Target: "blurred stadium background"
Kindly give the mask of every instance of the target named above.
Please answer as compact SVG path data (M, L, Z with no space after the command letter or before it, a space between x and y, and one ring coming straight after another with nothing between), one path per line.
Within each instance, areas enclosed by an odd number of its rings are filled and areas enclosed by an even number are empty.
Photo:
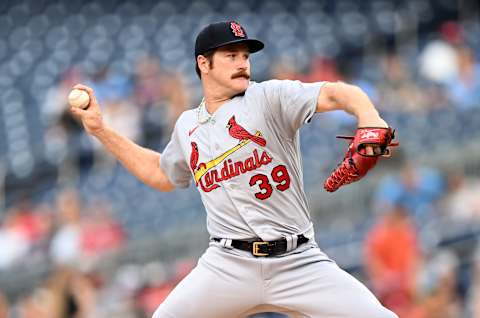
M194 71L193 44L199 28L213 21L234 19L244 25L250 35L266 42L266 50L252 56L253 79L287 78L305 81L341 80L362 86L397 133L401 146L392 159L383 161L365 180L328 195L322 188L323 181L341 158L346 145L334 139L335 135L354 132L355 120L342 113L321 114L301 131L306 184L317 240L321 247L344 268L368 284L384 304L404 318L480 317L480 123L480 19L478 2L465 0L267 1L192 1L186 0L106 1L15 1L2 0L0 8L0 317L148 317L173 287L192 267L207 245L204 209L194 187L166 194L154 192L134 179L93 141L67 113L66 97L72 84L80 82L94 86L108 123L140 144L162 151L178 114L199 104L202 92ZM267 312L256 317L281 317Z

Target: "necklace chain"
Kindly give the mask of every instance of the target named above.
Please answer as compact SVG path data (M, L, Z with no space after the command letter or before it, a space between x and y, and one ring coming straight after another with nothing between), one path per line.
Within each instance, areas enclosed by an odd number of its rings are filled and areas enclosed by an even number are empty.
M210 115L206 109L205 103L205 99L203 97L201 102L197 108L197 119L200 124L204 124L213 119L211 113Z

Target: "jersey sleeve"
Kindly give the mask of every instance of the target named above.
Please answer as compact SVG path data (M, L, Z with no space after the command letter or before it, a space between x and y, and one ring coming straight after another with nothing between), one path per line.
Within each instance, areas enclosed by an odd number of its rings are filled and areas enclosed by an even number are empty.
M177 121L170 140L161 155L160 160L160 167L168 177L173 184L178 187L182 188L186 188L189 186L192 176L187 163L181 144L180 134L178 129L179 121Z
M304 83L299 81L283 80L273 80L265 82L265 91L267 102L267 107L276 126L285 137L293 138L297 131L304 124L310 121L316 110L318 97L321 88L325 82L309 83Z

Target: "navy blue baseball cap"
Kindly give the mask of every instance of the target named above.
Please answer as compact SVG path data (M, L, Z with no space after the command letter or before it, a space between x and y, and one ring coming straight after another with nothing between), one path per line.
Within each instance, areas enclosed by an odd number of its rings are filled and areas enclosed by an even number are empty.
M226 45L240 43L244 43L248 46L250 53L254 53L260 51L264 46L263 42L253 39L248 38L246 31L240 24L234 21L227 21L223 22L213 23L201 30L196 39L195 46L195 58L209 51Z

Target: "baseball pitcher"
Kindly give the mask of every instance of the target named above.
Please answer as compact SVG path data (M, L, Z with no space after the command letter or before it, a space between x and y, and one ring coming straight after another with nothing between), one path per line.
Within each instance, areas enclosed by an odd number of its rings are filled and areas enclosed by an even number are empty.
M359 180L373 167L381 156L388 156L394 132L381 117L364 92L357 87L343 83L320 82L308 84L297 81L273 80L257 83L250 80L250 54L260 51L265 46L261 41L249 38L244 28L235 21L210 24L198 34L195 45L196 70L202 83L204 98L199 107L184 112L177 121L170 141L162 153L143 148L108 127L102 120L101 112L92 89L83 85L74 86L89 93L90 103L87 109L71 108L72 113L81 120L87 132L94 136L134 175L147 184L161 191L169 191L194 185L199 191L207 213L207 225L210 236L210 245L193 270L171 293L155 312L153 318L221 318L244 317L257 312L273 311L285 313L293 317L358 318L393 318L398 316L381 305L372 293L360 282L337 266L317 245L302 182L303 176L299 143L299 128L310 121L315 113L337 110L343 110L357 117L359 128L351 141L344 159L327 179L323 187L331 193L343 185Z

